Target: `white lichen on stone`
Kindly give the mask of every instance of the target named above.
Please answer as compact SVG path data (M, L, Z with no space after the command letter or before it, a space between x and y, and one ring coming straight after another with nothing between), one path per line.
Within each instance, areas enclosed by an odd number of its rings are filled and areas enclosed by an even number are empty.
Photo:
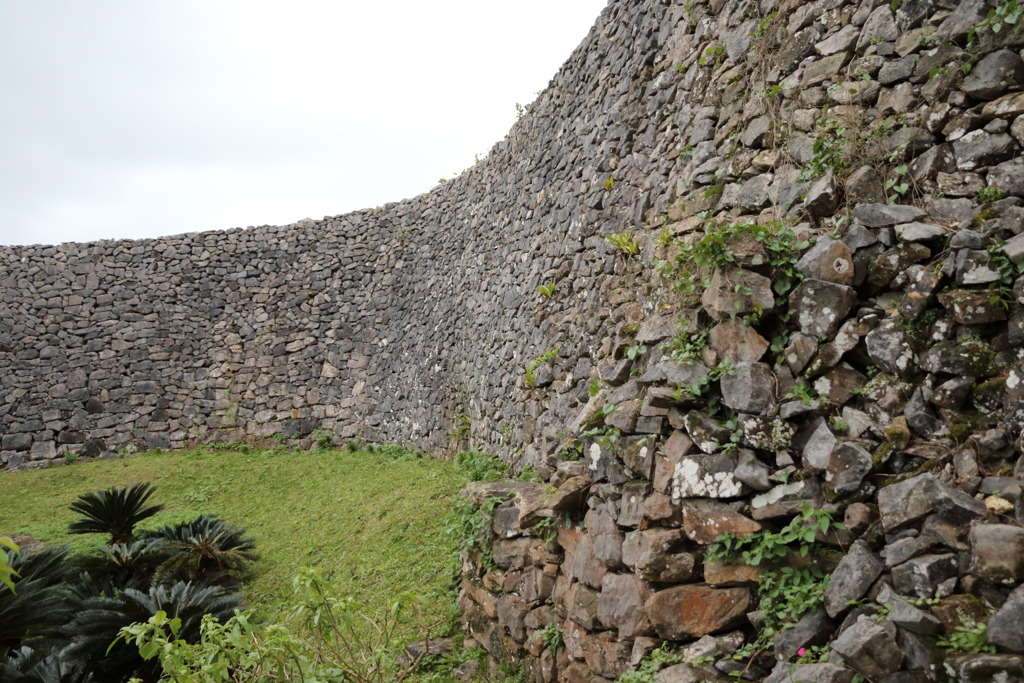
M1006 381L1006 387L1011 390L1016 388L1021 382L1021 378L1017 371L1013 369L1009 374Z
M777 486L764 493L755 496L751 501L751 508L755 509L767 506L775 503L781 500L788 495L794 495L800 493L804 487L804 482L793 482L793 483Z
M721 498L737 496L742 493L742 484L729 472L705 472L698 461L691 459L684 459L676 465L673 478L672 493L673 501L677 502L683 498L692 497L702 497Z

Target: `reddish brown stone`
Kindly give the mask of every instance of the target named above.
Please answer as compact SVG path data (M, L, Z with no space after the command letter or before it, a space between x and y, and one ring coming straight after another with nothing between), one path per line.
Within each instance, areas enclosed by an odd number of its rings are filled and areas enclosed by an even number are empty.
M676 506L672 504L671 497L666 494L657 492L650 495L643 503L643 513L646 520L668 526L677 526L682 524L682 515L680 509Z
M690 500L682 504L685 533L692 541L704 545L711 545L721 534L731 534L744 537L762 529L762 525L734 511L726 505L712 501Z
M631 649L632 643L619 641L614 632L606 631L580 638L587 667L593 672L610 679L615 679L627 668Z
M584 628L590 630L599 629L598 610L598 592L579 583L575 583L569 590L568 599L569 619Z
M602 579L607 572L605 565L599 561L594 552L593 539L592 534L585 534L579 543L569 572L570 578L574 578L595 588L599 587Z
M754 329L738 319L731 319L718 324L709 331L708 344L718 356L718 360L728 359L734 364L745 362L754 362L759 361L769 347L769 343Z
M493 595L475 582L463 581L462 586L462 593L460 596L460 605L462 600L470 600L491 619L497 619L497 613L495 599Z
M750 591L746 588L734 588L718 589L703 585L680 585L658 592L647 601L645 608L659 637L670 640L679 640L699 637L733 627L743 622L744 616L750 605Z
M747 313L769 311L774 308L775 302L770 279L756 273L740 269L729 271L716 269L702 297L701 302L706 312L714 319L720 320L734 316L741 316Z

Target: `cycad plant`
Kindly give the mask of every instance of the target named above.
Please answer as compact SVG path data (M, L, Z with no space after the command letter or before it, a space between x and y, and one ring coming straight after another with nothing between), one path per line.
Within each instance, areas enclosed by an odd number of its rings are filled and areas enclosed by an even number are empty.
M154 575L160 565L167 559L169 552L168 544L159 538L145 537L131 542L100 546L95 553L81 556L78 561L82 570L87 573L83 588L88 595L111 594L124 588L137 588L145 590L153 583Z
M128 487L114 487L82 495L71 504L70 509L82 515L82 519L71 523L68 532L73 534L96 533L109 533L111 537L111 544L127 543L133 540L135 525L162 510L164 506L160 504L147 506L146 502L156 489L150 483L138 483Z
M0 681L7 683L98 683L97 679L89 672L77 665L62 659L59 653L44 654L28 647L23 647L11 653L10 657L0 661Z
M156 680L156 664L144 662L136 648L117 639L121 629L134 623L145 622L160 610L181 621L180 637L189 643L198 640L203 615L208 614L221 621L229 619L240 605L242 595L226 590L222 587L189 582L178 581L167 585L152 586L146 591L128 588L113 596L97 596L84 600L65 630L68 637L67 644L61 653L61 658L74 665L80 664L90 669L100 681L122 681L133 675L149 680Z
M165 526L152 532L152 537L163 542L162 552L166 558L156 571L154 581L164 582L174 577L191 581L208 580L223 583L244 570L256 558L254 538L245 536L245 530L236 528L219 518L207 515L203 515L189 522Z
M64 590L64 584L71 570L66 548L45 548L36 552L9 553L7 558L11 566L18 574L13 591L5 585L0 585L0 658L24 645L36 646L51 642L55 629L67 621L70 613Z

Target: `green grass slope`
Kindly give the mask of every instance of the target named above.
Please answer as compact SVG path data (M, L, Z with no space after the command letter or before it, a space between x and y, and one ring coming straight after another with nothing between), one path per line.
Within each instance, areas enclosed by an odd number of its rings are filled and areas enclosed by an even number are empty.
M101 535L67 536L67 524L75 517L67 507L81 493L148 480L158 488L151 501L166 504L166 509L142 525L147 527L187 520L204 513L217 515L255 536L260 559L255 565L253 581L246 587L250 604L277 613L290 597L292 580L301 566L320 567L338 589L373 602L403 591L440 595L448 588L457 552L443 531L443 521L453 497L466 479L449 463L435 460L389 457L376 452L255 450L249 452L199 450L168 453L151 453L118 460L86 462L67 467L0 474L0 534L29 534L48 544L69 544L81 551L106 541ZM449 598L437 601L439 611L448 608Z

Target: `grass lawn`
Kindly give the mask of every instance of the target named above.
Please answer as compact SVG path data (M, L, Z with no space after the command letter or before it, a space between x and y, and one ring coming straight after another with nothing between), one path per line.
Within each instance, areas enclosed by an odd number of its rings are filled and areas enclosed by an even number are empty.
M422 459L399 459L369 452L258 450L248 452L198 450L166 453L149 453L118 460L84 462L48 469L0 474L0 535L29 534L48 544L69 544L82 551L106 542L101 535L69 536L64 532L75 515L67 508L78 495L116 485L149 482L158 487L150 503L164 503L166 509L141 525L147 528L191 519L202 513L218 515L255 538L260 557L248 587L249 603L275 613L286 604L299 566L319 566L337 588L376 603L404 590L430 595L447 591L458 553L442 528L451 500L466 480L450 462ZM448 609L452 600L445 598L437 602L438 610Z

